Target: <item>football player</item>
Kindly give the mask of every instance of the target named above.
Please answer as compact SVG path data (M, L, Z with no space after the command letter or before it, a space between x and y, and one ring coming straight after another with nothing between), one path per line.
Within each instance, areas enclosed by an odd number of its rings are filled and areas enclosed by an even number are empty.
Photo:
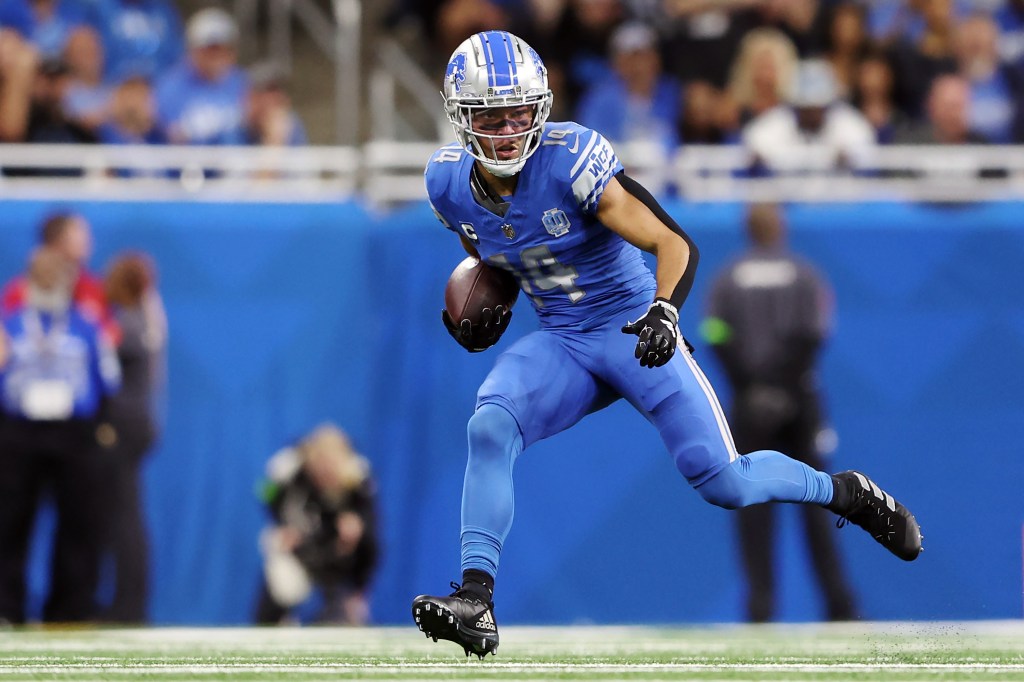
M584 416L624 397L658 429L680 472L706 501L731 510L769 501L818 504L868 531L880 543L903 560L914 560L922 550L919 525L907 509L859 471L830 476L773 450L738 455L718 400L677 327L678 313L692 286L699 255L695 244L644 188L626 174L610 144L598 132L570 122L548 122L552 101L545 66L536 52L519 37L499 30L471 35L452 54L443 83L444 107L458 141L437 150L426 164L425 179L431 205L444 226L456 233L469 253L514 275L538 314L541 329L523 337L501 354L478 392L476 408L468 424L469 455L463 488L461 542L462 581L450 596L417 596L411 608L415 622L428 637L453 641L481 657L497 649L499 639L492 598L500 553L513 519L513 463L528 445L571 427ZM441 314L450 334L469 351L480 351L499 341L512 312L498 305L477 326ZM641 250L656 256L655 273L646 266Z

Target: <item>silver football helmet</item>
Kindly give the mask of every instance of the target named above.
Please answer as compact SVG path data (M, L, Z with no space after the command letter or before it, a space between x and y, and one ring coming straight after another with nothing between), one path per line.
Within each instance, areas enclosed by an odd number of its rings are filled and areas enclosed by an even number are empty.
M460 44L449 60L442 91L446 113L455 131L458 142L493 175L508 177L519 172L527 160L539 147L544 124L550 114L552 97L545 66L535 50L519 37L504 31L488 31L475 34ZM500 107L532 107L530 118L500 122L491 121L489 126L474 125L474 116L486 116L486 111ZM511 151L513 144L518 144L518 153Z

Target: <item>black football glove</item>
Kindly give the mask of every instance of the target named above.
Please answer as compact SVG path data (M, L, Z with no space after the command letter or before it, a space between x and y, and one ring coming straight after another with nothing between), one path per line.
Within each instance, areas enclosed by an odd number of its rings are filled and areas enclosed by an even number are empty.
M483 309L480 323L474 326L469 319L463 319L456 325L446 309L442 309L442 320L450 335L463 347L470 352L481 352L494 345L500 338L508 326L512 314L511 310L499 305L493 309L487 308Z
M624 325L621 330L624 333L637 335L638 339L634 355L640 362L641 366L652 368L662 366L670 360L676 350L678 331L678 312L670 302L657 297L643 317L636 321Z

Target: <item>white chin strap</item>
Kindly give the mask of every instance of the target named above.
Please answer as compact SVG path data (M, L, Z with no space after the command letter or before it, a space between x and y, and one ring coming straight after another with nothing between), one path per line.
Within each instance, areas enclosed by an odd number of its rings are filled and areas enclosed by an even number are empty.
M481 163L488 172L495 176L505 178L518 174L523 168L528 157L522 157L513 163L506 163L500 164L490 160L480 160Z

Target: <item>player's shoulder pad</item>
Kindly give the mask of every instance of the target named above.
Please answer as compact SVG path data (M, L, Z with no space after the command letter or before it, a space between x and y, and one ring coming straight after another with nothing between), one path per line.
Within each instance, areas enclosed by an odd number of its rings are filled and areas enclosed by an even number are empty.
M468 154L458 143L451 143L436 150L430 157L425 166L424 172L428 193L434 196L432 189L443 190L458 172Z
M554 178L570 187L581 208L589 213L596 210L597 203L611 178L623 169L609 141L596 131L574 122L548 122L545 127L540 147L548 158L549 171Z
M424 172L424 179L429 203L439 221L451 230L450 224L443 214L447 211L446 199L456 182L464 163L471 159L468 153L457 143L451 143L440 148L433 153L426 164Z

